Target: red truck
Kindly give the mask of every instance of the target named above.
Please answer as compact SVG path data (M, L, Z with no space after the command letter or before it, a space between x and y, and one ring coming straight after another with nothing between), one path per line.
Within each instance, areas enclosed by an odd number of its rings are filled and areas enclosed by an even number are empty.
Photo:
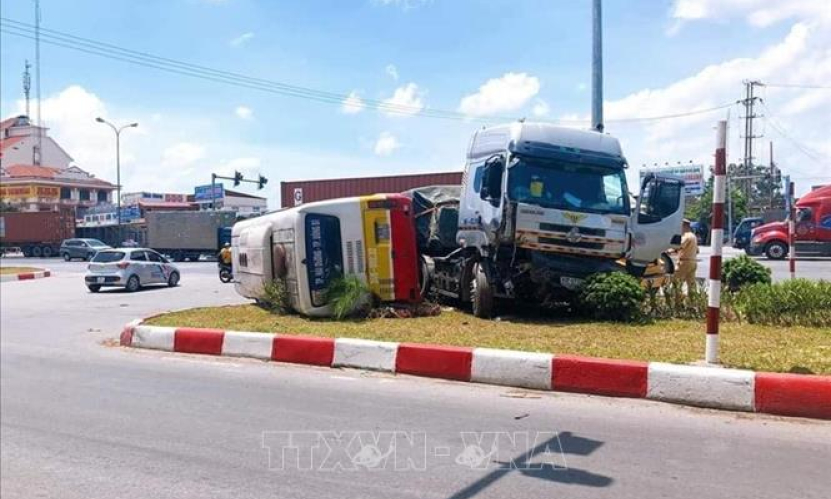
M75 237L75 215L73 209L65 208L58 211L28 212L0 212L0 253L12 248L20 248L25 257L46 257L57 256L62 240Z
M795 251L800 256L831 256L831 185L826 185L810 192L796 202L795 239ZM748 254L764 254L771 259L783 259L789 254L788 222L773 222L758 227L752 231L751 246L747 249Z

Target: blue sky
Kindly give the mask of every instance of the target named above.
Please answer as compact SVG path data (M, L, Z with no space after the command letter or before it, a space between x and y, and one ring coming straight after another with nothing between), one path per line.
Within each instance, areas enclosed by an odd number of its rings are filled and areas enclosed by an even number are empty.
M377 0L288 2L244 0L73 0L41 0L43 27L205 66L367 99L390 99L411 106L479 114L554 120L586 118L589 109L590 43L590 0ZM176 75L43 44L42 85L45 122L80 165L105 178L112 176L112 150L105 131L91 120L97 112L118 121L140 121L139 131L124 140L126 189L187 190L216 172L241 168L248 174L263 173L271 179L268 196L275 201L279 180L459 169L470 133L482 124L470 121L430 119L422 115L392 116L358 106L346 113L340 104L324 104ZM743 78L817 85L829 81L829 20L819 1L795 0L780 8L757 1L722 0L604 1L605 91L609 118L667 115L740 99ZM817 184L831 174L828 118L831 90L770 88L765 95L779 125L796 143L767 130L793 173ZM722 111L679 120L640 124L608 124L608 131L621 137L631 163L707 161L712 154L714 121L725 116ZM2 34L2 116L20 110L22 61L34 58L32 41ZM32 22L32 0L3 0L3 18ZM733 126L739 109L730 109ZM730 152L735 159L742 153L737 147Z

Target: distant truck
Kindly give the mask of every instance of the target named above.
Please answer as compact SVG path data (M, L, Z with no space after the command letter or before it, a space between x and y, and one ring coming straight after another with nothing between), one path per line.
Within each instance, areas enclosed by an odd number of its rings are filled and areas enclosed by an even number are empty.
M19 248L25 257L49 257L58 256L61 243L64 239L75 237L75 220L74 209L64 208L58 211L26 212L0 212L0 252L4 253L13 248Z
M235 214L230 212L219 212L207 211L197 212L175 211L166 212L161 211L146 213L146 246L168 256L178 262L189 260L194 261L199 259L203 255L216 255L223 243L223 239L227 240L227 228L233 226L235 219Z
M797 254L801 256L831 256L831 185L826 185L810 192L796 202L795 239L795 249ZM764 253L769 259L784 259L790 251L788 233L788 223L784 221L762 225L753 230L751 244L746 250L748 254L757 255Z

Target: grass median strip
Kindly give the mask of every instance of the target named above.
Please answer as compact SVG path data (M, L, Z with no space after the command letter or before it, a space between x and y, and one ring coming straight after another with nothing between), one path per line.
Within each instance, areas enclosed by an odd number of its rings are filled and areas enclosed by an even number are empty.
M409 319L375 319L351 320L311 319L294 315L274 315L254 305L242 305L193 309L165 314L149 319L146 323L150 325L213 328L229 330L371 339L376 340L494 348L624 359L686 363L701 360L704 347L704 324L695 321L661 320L648 324L626 324L553 317L504 317L500 320L482 320L458 311L445 311L440 316ZM721 329L721 355L724 366L762 371L831 374L831 328L778 327L733 323L724 323Z

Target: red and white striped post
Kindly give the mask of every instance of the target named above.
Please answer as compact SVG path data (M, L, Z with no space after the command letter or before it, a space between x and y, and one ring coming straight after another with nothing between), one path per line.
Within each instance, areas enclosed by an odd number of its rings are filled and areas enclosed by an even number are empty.
M794 183L789 181L787 188L788 203L789 207L788 232L789 270L791 279L796 279L795 249L794 245L795 233L795 220L796 214L794 192L795 194L795 188Z
M724 207L726 195L726 143L727 121L723 120L718 122L717 135L717 143L714 173L714 182L711 227L711 252L709 272L708 299L708 306L706 318L706 336L705 359L707 363L714 364L718 363L718 342L720 310L722 251L724 232Z

